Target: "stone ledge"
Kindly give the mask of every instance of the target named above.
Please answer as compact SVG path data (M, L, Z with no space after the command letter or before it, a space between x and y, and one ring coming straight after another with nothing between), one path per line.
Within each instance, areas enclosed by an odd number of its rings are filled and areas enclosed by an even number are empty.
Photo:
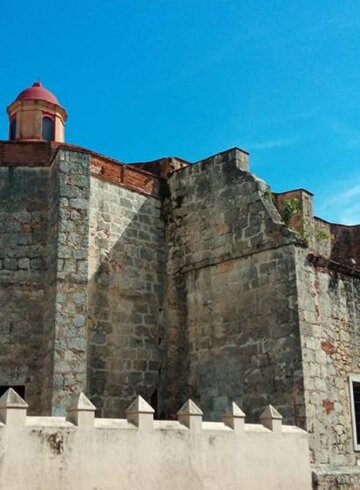
M360 278L360 270L353 268L343 264L337 262L320 255L313 253L309 253L307 257L309 262L313 265L316 269L325 271L329 270L333 270L340 273L351 276L355 277Z
M337 467L312 467L312 479L313 489L321 490L350 489L355 489L360 488L360 467L356 467L341 466Z

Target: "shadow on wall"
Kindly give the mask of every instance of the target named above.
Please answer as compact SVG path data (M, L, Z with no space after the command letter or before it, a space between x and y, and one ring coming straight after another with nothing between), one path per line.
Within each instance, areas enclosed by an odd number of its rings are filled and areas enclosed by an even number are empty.
M330 258L335 261L351 267L360 270L360 225L353 226L349 226L334 224L330 224L331 233L334 238Z
M145 196L97 180L92 183L94 188L91 198L89 275L88 292L89 315L88 322L88 390L100 416L113 417L123 416L126 408L139 393L156 407L160 365L160 347L162 336L161 326L162 314L164 262L163 253L164 232L160 214L160 201L151 197Z

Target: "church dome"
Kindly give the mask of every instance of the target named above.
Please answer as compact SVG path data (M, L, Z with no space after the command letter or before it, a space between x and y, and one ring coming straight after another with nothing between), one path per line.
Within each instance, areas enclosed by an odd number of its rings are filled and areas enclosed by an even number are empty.
M66 110L61 106L56 96L41 85L40 81L36 81L33 85L20 92L16 99L6 108L9 116L9 139L12 141L49 141L64 142L64 137L65 124L67 117Z
M54 104L60 105L58 99L50 91L43 87L41 83L37 81L30 87L24 90L18 95L16 99L17 101L28 100L42 100Z

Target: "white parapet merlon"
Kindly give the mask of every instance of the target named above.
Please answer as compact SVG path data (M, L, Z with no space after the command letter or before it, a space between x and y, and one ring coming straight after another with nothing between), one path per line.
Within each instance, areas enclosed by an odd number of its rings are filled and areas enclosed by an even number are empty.
M203 413L199 407L190 399L188 399L179 410L177 413L178 421L183 425L193 430L201 430Z
M98 488L109 490L132 490L136 488L147 490L210 490L243 488L247 490L277 490L282 487L294 490L311 490L311 475L307 432L292 426L281 425L281 416L272 407L265 410L262 423L267 426L244 423L244 414L234 402L223 416L223 422L202 422L202 410L189 399L178 412L178 420L153 420L154 410L143 398L137 397L127 410L127 419L106 419L94 418L95 408L82 392L76 396L68 409L67 417L40 417L26 416L27 404L13 391L8 391L0 400L0 446L1 452L0 487L9 490L86 490Z
M20 424L25 425L26 418L28 405L16 392L13 388L9 388L0 398L0 420L8 426L12 426L14 424Z
M90 429L94 427L95 412L96 408L86 396L82 392L75 396L71 404L67 409L67 420L71 422L75 425L82 429Z
M282 424L282 418L283 418L279 412L271 405L268 405L260 416L260 420L263 426L269 429L274 432L281 432Z
M137 427L143 429L151 429L153 426L154 410L139 394L134 401L130 405L126 410L126 414L128 422L132 423Z
M229 408L225 412L222 417L222 420L225 425L231 428L239 433L244 432L245 422L245 414L235 402L232 402Z

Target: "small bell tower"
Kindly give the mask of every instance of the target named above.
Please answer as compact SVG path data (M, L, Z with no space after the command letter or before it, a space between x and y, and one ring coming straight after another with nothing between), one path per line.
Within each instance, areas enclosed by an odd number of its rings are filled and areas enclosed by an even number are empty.
M64 132L67 115L66 111L59 103L58 99L38 81L30 87L22 91L12 103L6 108L9 116L9 140L14 141L49 141L64 142Z

